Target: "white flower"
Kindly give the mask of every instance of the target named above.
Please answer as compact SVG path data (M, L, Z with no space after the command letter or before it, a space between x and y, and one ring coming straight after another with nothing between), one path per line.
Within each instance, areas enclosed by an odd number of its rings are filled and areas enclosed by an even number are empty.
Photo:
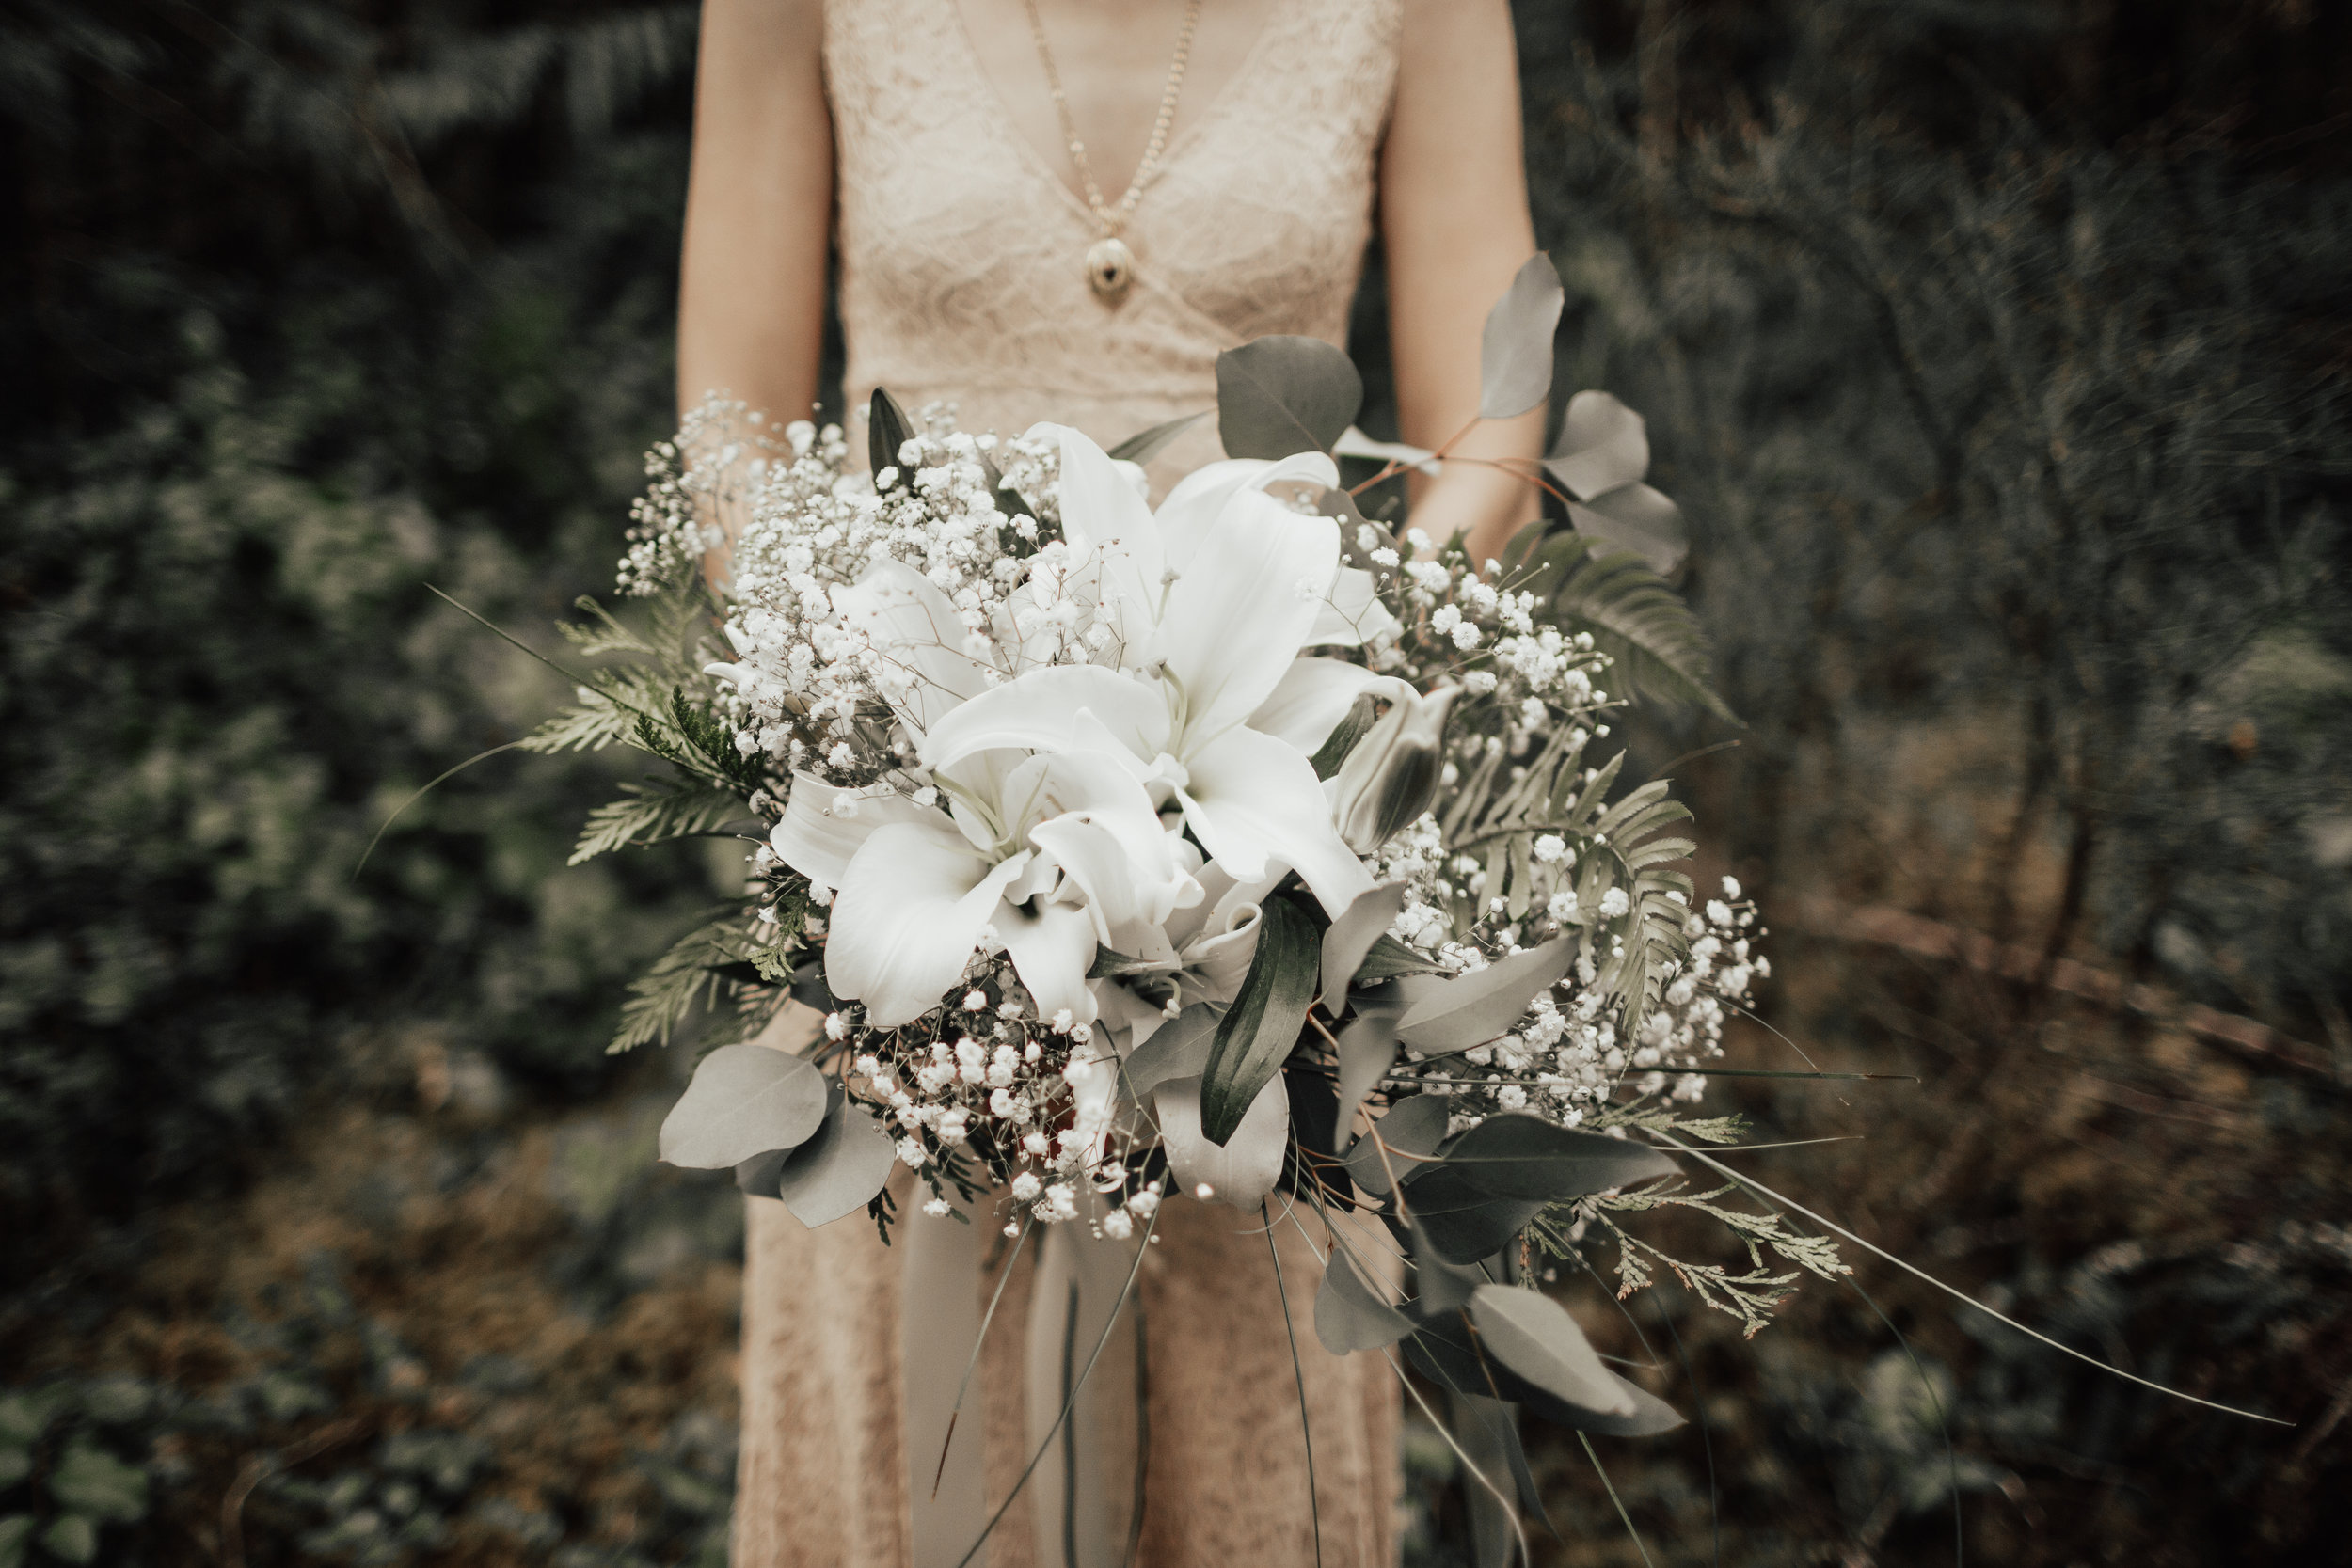
M1567 846L1561 836L1550 834L1539 834L1533 842L1533 855L1539 863L1551 864L1559 863L1567 856Z
M1599 905L1599 912L1605 919L1615 919L1629 912L1630 906L1629 900L1625 891L1621 888L1613 887L1604 894Z
M826 979L836 995L863 1000L875 1028L902 1024L939 1006L992 927L1040 1006L1093 1012L1084 977L1108 913L1162 918L1199 888L1179 867L1148 793L1125 768L1100 753L1075 752L1024 760L982 756L935 772L951 798L951 811L927 810L894 793L869 796L857 816L845 821L837 804L846 792L802 773L770 838L774 852L796 871L838 887L826 955ZM1098 893L1108 907L1089 912L1073 905Z
M1104 1214L1101 1222L1103 1232L1114 1240L1126 1240L1133 1233L1133 1223L1125 1209L1115 1209Z
M1741 886L1734 877L1726 876L1722 880L1722 890L1725 899L1738 900L1741 895Z
M1011 1195L1016 1200L1025 1202L1034 1199L1042 1189L1042 1181L1033 1173L1025 1171L1015 1176L1010 1185Z
M1344 675L1294 677L1293 663L1316 624L1319 609L1287 591L1303 575L1329 580L1338 572L1338 527L1329 518L1297 515L1261 491L1233 486L1215 512L1180 504L1183 484L1153 520L1124 488L1095 483L1099 514L1116 511L1122 493L1135 512L1091 546L1099 610L1120 627L1123 671L1090 664L1036 668L956 707L928 732L920 755L938 775L971 758L1004 750L1111 757L1157 800L1172 800L1213 859L1245 881L1262 877L1270 862L1295 869L1334 914L1371 884L1359 863L1334 831L1321 784L1298 742L1251 725L1288 680L1294 683L1266 722L1281 728L1305 706L1327 707L1327 688L1353 681L1346 699L1330 709L1326 734L1372 674L1320 659ZM1036 841L1086 886L1100 942L1128 952L1113 934L1124 914L1110 878L1083 879L1098 854L1075 825L1054 825ZM1064 436L1065 511L1075 512L1073 485L1086 474L1087 448ZM1299 697L1301 687L1314 687L1315 704Z

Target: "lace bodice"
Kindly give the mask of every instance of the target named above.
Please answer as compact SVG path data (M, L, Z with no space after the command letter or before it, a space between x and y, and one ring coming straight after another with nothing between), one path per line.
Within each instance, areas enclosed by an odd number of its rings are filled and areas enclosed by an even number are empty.
M935 399L956 403L963 429L1012 433L1041 418L1073 423L1105 443L1214 402L1216 353L1266 333L1312 335L1342 345L1372 215L1376 153L1394 86L1400 0L1277 0L1250 54L1207 109L1169 147L1123 234L1136 256L1136 283L1117 304L1098 298L1084 277L1083 257L1099 233L1092 214L1011 122L981 68L956 0L834 0L825 8L824 62L836 135L840 305L848 353L844 392L854 411L882 384L911 410ZM1205 422L1153 466L1157 480L1219 455Z

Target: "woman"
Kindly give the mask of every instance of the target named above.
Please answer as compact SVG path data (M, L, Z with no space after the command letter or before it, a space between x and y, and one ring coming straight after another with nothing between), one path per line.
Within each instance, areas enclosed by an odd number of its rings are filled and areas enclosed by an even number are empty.
M1383 225L1402 438L1430 448L1454 437L1476 413L1482 316L1534 247L1521 158L1514 52L1505 0L706 0L679 327L681 400L690 405L716 388L785 418L815 402L828 254L837 245L850 408L884 385L908 407L950 400L965 430L1013 433L1042 418L1076 425L1105 444L1214 403L1216 354L1264 333L1305 333L1341 343L1374 212ZM1317 1561L1336 1567L1392 1561L1396 1376L1378 1355L1329 1356L1300 1322L1295 1373L1267 1237L1256 1214L1178 1198L1166 1206L1140 1275L1143 1355L1097 1369L1140 1401L1149 1427L1102 1441L1148 1457L1139 1561L1151 1568ZM854 1219L809 1232L773 1200L751 1200L743 1332L744 1425L735 1541L737 1568L959 1560L909 1519L938 1498L916 1480L938 1447L906 1440L904 1402L929 1318L977 1323L978 1302L938 1307L932 1277ZM968 1416L984 1427L986 1500L1002 1502L1032 1452L1026 1265L1005 1279ZM1414 497L1414 523L1438 538L1467 531L1475 560L1492 556L1534 509L1526 487L1495 468L1453 464ZM1093 1557L1014 1506L975 1560L1005 1568ZM1453 450L1469 456L1531 457L1539 448L1541 413L1477 428ZM1300 1227L1283 1226L1276 1247L1295 1318L1307 1317L1319 1265ZM1152 465L1155 483L1219 454L1206 420Z

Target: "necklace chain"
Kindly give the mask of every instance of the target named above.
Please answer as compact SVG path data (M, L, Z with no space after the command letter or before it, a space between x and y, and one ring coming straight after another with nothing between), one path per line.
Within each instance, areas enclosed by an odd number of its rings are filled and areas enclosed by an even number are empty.
M1045 33L1037 0L1025 0L1027 17L1073 162L1081 178L1087 202L1106 238L1116 237L1126 226L1167 146L1203 0L1187 0L1171 66L1153 128L1134 179L1116 207L1106 203L1092 170L1085 145L1079 135Z

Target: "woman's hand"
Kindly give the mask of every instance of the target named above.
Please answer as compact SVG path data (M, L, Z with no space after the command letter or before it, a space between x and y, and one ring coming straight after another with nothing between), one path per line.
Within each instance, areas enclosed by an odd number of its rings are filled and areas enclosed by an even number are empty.
M1507 0L1406 0L1396 101L1382 156L1380 183L1401 439L1472 459L1535 458L1541 452L1545 410L1464 431L1475 418L1480 399L1479 352L1485 314L1535 247L1523 162L1515 47ZM1498 557L1514 531L1539 514L1537 492L1524 479L1481 463L1453 463L1438 478L1414 481L1412 524L1438 542L1466 531L1474 564Z

